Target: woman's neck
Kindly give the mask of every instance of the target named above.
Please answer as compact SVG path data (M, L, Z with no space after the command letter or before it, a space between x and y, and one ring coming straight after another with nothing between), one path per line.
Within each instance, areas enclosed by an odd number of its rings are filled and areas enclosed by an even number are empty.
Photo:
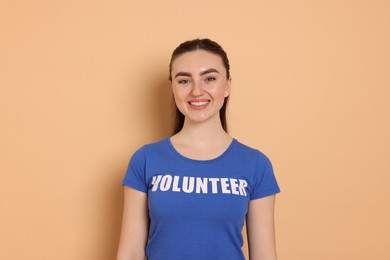
M187 122L185 120L182 130L171 138L172 141L178 145L192 146L192 147L200 149L205 148L212 146L225 146L231 143L232 139L230 135L226 133L221 124L220 120L212 122L205 122L201 123Z
M216 128L207 128L199 126L193 126L189 127L185 127L178 133L170 138L172 144L178 153L185 157L197 160L209 160L214 159L218 157L224 153L228 148L232 142L233 138L224 131L222 127Z

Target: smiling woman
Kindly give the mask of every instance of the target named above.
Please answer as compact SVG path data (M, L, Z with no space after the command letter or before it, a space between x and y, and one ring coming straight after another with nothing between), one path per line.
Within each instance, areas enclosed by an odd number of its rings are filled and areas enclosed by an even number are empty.
M171 61L169 65L169 80L172 81L172 72L173 62L178 57L183 54L193 51L198 50L203 50L215 55L219 57L223 65L226 77L230 82L230 65L229 60L226 53L221 46L217 43L208 39L195 39L197 40L188 41L183 43L174 50L172 54ZM180 112L177 106L175 112L175 117L174 134L178 133L182 129L184 122L184 115ZM226 116L226 111L228 103L229 97L228 95L224 101L224 103L220 111L220 116L221 122L223 129L227 132L228 130Z
M172 80L172 88L177 109L185 118L184 124L204 123L207 120L219 122L220 118L219 112L224 104L225 100L230 94L230 84L231 80L226 76L226 71L219 56L204 50L197 50L185 53L176 58L172 65L171 72L174 76Z
M250 259L276 260L274 225L274 214L275 194L280 191L269 159L261 152L243 144L227 133L226 110L231 88L230 67L226 53L219 44L208 39L196 39L182 43L176 48L171 57L169 76L176 106L176 123L173 135L155 143L145 145L136 151L132 157L122 184L125 186L125 201L121 236L117 260L132 259L148 259L187 260L210 259L238 260L245 259L242 249L243 243L242 230L246 220Z

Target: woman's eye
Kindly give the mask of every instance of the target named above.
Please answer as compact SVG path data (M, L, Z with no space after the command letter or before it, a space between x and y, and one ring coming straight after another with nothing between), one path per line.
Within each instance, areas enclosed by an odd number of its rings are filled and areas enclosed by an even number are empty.
M214 81L217 79L214 77L207 77L206 80L207 82Z
M189 82L189 80L187 79L182 79L177 82L180 84L188 84Z

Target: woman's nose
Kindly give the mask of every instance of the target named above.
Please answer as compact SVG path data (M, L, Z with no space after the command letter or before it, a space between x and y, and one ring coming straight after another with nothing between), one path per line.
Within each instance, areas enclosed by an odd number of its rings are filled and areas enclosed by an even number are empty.
M199 96L203 94L203 88L202 83L198 81L194 81L192 85L192 89L191 94L194 96Z

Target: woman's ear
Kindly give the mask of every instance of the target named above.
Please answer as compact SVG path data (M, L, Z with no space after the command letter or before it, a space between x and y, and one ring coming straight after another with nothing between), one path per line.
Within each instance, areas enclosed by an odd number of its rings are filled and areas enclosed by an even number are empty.
M230 77L227 81L225 92L225 98L229 96L231 91L231 82L232 78Z

